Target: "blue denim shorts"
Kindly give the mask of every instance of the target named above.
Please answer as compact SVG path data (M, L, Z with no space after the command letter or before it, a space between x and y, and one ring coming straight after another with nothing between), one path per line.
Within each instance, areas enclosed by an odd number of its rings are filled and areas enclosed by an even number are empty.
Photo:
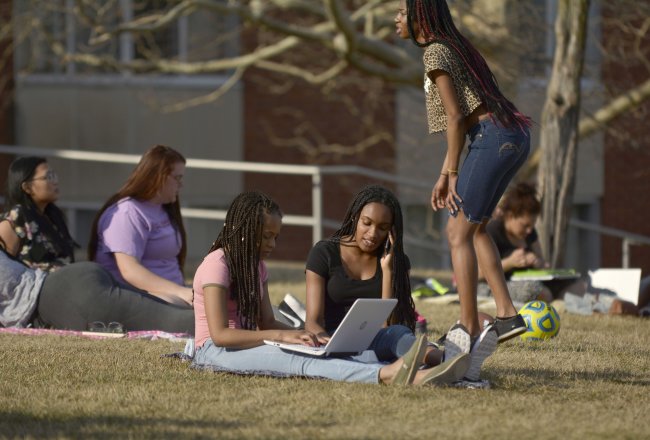
M530 150L530 135L528 129L518 127L506 128L489 118L480 121L467 132L470 141L468 152L460 170L457 185L457 192L463 201L458 205L463 211L467 220L473 223L481 223L484 219L489 219L510 182L527 158Z

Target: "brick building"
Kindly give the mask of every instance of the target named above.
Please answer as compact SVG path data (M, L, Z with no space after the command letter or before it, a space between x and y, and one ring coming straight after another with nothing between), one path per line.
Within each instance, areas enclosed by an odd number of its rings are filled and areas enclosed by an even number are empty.
M395 172L397 160L395 148L396 128L395 88L377 79L365 77L356 72L346 71L338 78L324 85L312 85L302 81L250 68L243 77L244 101L244 157L245 161L290 164L329 165L357 165L391 173ZM300 215L311 215L311 178L301 176L276 176L248 173L245 177L245 188L263 190L277 201L285 212ZM323 217L338 220L342 219L353 194L372 180L356 176L323 176ZM275 258L304 261L312 244L311 230L305 227L285 226L282 232L282 243L273 254ZM320 47L307 44L300 52L309 54L307 63L315 64L328 56ZM244 39L244 48L251 49L257 46L256 32L248 32ZM354 147L380 130L384 135L381 139L364 147ZM337 149L330 148L332 144L339 144ZM325 236L333 231L329 229L324 232ZM364 119L371 119L371 124L365 123Z
M607 226L643 235L650 236L650 131L647 120L650 116L650 101L646 100L640 107L608 124L605 134L604 163L605 173L601 223ZM635 41L634 36L608 21L603 21L610 24L603 28L603 44L607 47L607 43L618 42L619 53L612 52L610 57L604 58L602 68L602 79L605 89L616 95L647 80L650 75L647 67L637 56L638 52L643 55L646 63L650 58L650 34L646 33L642 41ZM602 243L602 266L616 267L620 265L622 250L620 239L605 237ZM650 246L631 246L630 251L630 263L632 267L642 267L644 276L650 275ZM630 11L621 11L620 6L605 1L602 11L604 18L618 17L622 12L629 15ZM638 17L639 28L647 17Z

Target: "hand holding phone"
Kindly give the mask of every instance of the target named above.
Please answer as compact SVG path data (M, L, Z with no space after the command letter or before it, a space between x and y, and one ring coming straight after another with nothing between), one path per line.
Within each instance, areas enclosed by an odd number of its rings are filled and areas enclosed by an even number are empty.
M394 250L394 240L395 234L392 228L385 240L384 247L384 251L381 257L381 266L384 273L388 273L392 270Z
M391 253L393 245L395 233L394 235L394 227L393 227L386 238L384 250L384 255Z

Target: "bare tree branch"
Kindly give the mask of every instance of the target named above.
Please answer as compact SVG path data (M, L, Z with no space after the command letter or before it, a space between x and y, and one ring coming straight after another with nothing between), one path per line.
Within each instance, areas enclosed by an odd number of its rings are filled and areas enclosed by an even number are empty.
M581 138L587 137L603 127L610 121L640 105L650 97L650 78L641 84L615 98L603 107L597 111L590 117L584 118L580 121L579 128L579 134Z
M323 0L327 10L330 20L335 26L339 33L334 39L334 48L341 56L346 57L357 50L357 35L352 23L348 16L344 14L339 0Z
M162 106L161 111L164 113L169 113L181 111L193 107L209 103L214 102L234 87L241 79L247 68L243 66L236 69L235 71L226 82L214 91L208 94L184 101L179 102L169 105Z
M579 121L578 130L578 135L581 141L602 129L610 122L640 105L650 98L650 78L643 83L615 98L599 109L591 116L584 117ZM538 148L534 152L528 160L526 164L526 169L521 171L521 178L527 179L534 175L540 163L543 150Z
M255 63L255 67L266 70L297 77L311 84L322 84L339 76L348 65L347 61L342 61L332 66L326 71L316 74L309 71L292 65L287 65L270 61L261 60Z

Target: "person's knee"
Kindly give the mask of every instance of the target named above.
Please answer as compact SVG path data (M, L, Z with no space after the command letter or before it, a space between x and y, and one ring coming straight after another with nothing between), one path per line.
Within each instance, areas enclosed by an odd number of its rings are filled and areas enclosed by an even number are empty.
M413 335L413 332L407 327L403 325L399 324L394 324L396 325L391 325L387 327L387 335L399 339L405 335Z
M463 224L463 219L454 218L454 221L449 221L446 227L446 233L449 245L452 248L461 246L466 244L470 242L472 237L472 232L468 222L467 225Z
M392 361L404 354L411 346L415 338L413 333L408 327L397 324L384 328L379 332L371 345L371 349L373 350L380 361Z
M476 229L474 232L473 237L474 242L478 244L490 243L491 239L490 235L487 232L483 224L480 224Z

